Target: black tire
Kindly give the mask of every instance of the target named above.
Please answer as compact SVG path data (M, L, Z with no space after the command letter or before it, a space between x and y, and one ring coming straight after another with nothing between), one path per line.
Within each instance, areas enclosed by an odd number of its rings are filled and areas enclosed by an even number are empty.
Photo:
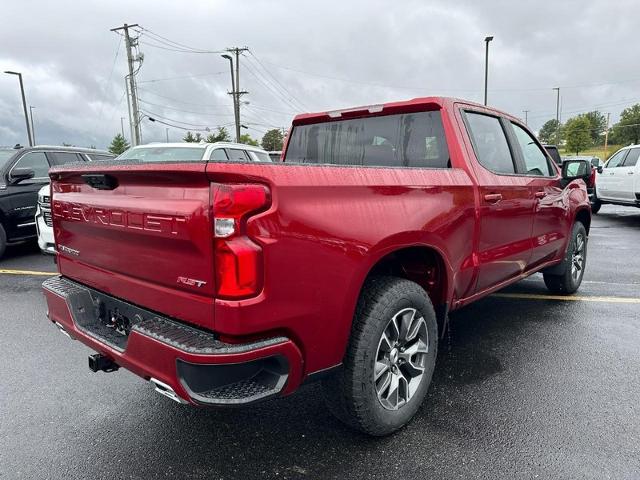
M591 208L592 214L596 214L600 211L602 204L601 200L595 199L593 203L591 204Z
M560 275L554 275L546 273L543 274L545 284L552 293L561 294L572 294L577 291L581 283L586 265L587 257L587 236L585 226L580 222L576 222L573 227L571 237L563 263L561 264L561 268L565 272ZM580 245L582 245L582 256L581 267L577 273L577 276L573 268L574 261L578 261L575 256L579 254Z
M4 229L2 224L0 222L0 260L3 256L6 248L7 240L6 233Z
M354 318L350 341L341 368L323 381L323 392L328 408L339 419L348 425L365 433L376 436L391 434L401 428L413 418L426 396L432 377L437 355L438 330L435 312L427 294L417 283L401 278L380 276L369 279L361 292ZM415 331L416 337L403 343L399 337L396 346L387 352L383 352L383 332L386 339L392 325L392 320L405 328L405 340L411 334L407 331ZM396 398L396 410L382 404L389 399L380 399L376 386L385 382L389 377L389 398ZM388 368L378 381L374 379L375 367L383 361L388 362ZM420 349L423 353L413 354L406 352L415 348L408 344L416 345L417 340L422 341ZM396 396L390 394L394 376L405 380L398 380ZM416 362L421 369L414 370ZM377 360L382 353L384 358ZM395 352L395 360L391 360Z

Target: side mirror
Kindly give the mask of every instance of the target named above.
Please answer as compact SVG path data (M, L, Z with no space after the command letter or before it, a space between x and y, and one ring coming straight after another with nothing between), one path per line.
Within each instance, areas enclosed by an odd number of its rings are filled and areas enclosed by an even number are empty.
M600 174L604 173L603 172L603 166L601 165L600 164L597 168L597 172Z
M592 166L590 162L586 160L568 160L563 162L562 167L562 174L563 184L565 185L576 179L581 179L585 181L585 183L589 180L592 170Z
M12 184L16 184L22 181L30 179L34 177L35 173L33 169L27 168L14 168L10 174L10 179L9 179Z

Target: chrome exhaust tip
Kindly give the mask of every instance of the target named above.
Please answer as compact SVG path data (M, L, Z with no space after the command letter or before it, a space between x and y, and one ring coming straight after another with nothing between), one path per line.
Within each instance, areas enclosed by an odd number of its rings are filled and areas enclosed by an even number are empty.
M55 326L59 329L59 331L70 339L74 340L74 338L68 333L64 327L64 326L57 322L54 322Z
M173 388L166 384L152 377L150 381L155 387L155 391L162 395L163 395L178 403L185 404L189 402L187 402L179 396L177 394L173 389Z

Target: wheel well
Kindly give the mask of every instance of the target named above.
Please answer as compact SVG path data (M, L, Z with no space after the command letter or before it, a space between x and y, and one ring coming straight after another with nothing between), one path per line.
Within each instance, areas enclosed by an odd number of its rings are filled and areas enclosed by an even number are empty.
M589 233L591 221L591 216L588 210L587 209L583 209L579 211L578 211L576 215L575 220L581 222L585 227L588 236Z
M428 247L408 247L391 252L379 260L370 271L368 277L375 275L389 275L408 279L415 282L425 289L434 307L438 320L439 331L443 332L446 323L447 307L447 275L444 260L438 251Z

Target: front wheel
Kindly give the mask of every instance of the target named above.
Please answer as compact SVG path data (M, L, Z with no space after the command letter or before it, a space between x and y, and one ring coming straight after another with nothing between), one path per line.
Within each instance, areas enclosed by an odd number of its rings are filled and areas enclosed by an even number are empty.
M562 266L564 271L562 275L543 274L545 284L552 293L563 294L571 294L577 291L582 281L586 265L587 253L587 236L585 226L580 222L576 222L573 227L572 234Z
M424 400L431 381L437 354L437 326L435 312L427 294L418 284L405 279L381 276L370 279L364 287L359 300L352 329L352 334L342 367L322 383L326 403L333 414L349 426L371 435L381 436L395 432L411 420Z
M6 237L6 233L4 229L2 224L0 222L0 258L2 258L6 248L7 239Z
M602 205L602 202L598 199L594 199L593 203L591 205L591 210L593 214L597 214L600 210Z

